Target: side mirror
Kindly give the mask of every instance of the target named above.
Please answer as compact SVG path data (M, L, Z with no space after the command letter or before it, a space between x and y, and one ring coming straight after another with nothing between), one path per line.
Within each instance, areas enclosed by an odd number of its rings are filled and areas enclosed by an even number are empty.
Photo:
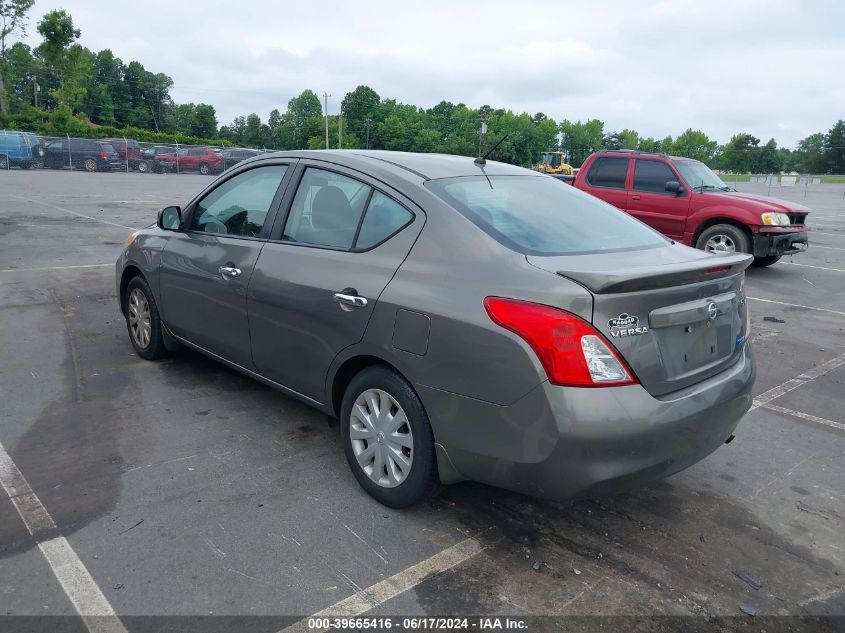
M181 229L181 208L178 206L172 206L163 208L158 212L157 225L160 229L174 231Z
M665 187L665 191L674 193L677 195L684 193L684 189L682 185L677 181L667 181Z

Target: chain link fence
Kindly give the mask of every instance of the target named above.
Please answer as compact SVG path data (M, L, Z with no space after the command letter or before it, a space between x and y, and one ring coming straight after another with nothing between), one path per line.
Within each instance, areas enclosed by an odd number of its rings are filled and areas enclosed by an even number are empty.
M39 136L27 132L0 130L0 170L21 169L46 169L94 172L114 171L162 174L198 173L205 175L215 175L242 161L268 151L264 149L171 143L148 143L126 138L109 138L95 139L66 136L62 137Z

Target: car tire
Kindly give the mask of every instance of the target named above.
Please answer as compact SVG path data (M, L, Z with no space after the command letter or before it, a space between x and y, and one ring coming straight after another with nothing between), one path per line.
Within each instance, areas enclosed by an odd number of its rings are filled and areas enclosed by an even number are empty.
M203 162L199 166L199 172L203 175L208 175L212 172L208 163Z
M83 163L83 167L86 172L96 172L98 169L98 165L96 159L92 158L86 158Z
M363 370L352 379L347 388L342 402L340 424L345 454L353 474L364 490L383 505L393 508L407 507L435 494L440 487L433 436L425 409L410 384L396 372L384 366L374 366Z
M131 279L127 286L124 298L124 312L130 341L138 356L147 360L157 360L167 356L167 349L165 344L163 331L158 309L149 286L144 278L140 275Z
M141 173L149 173L150 169L150 164L146 161L140 161L137 165L137 170Z
M20 163L21 170L22 169L27 170L31 168L33 164L31 163L33 162L26 161L28 162L24 162Z
M756 267L767 267L777 262L781 259L782 255L774 255L772 256L758 257L754 259L752 265Z
M707 228L701 233L696 242L696 248L707 252L718 253L731 253L735 252L744 253L751 253L750 239L743 229L734 225L728 224L718 224Z
M7 157L3 155L4 156L0 156L0 169L8 169L8 161Z

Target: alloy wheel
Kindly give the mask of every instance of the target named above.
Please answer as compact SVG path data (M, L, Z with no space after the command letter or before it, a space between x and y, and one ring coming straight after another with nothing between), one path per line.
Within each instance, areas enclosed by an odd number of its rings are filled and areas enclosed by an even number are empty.
M733 239L729 235L723 234L716 234L709 238L705 245L704 251L714 253L732 253L736 252L736 245Z
M359 466L372 481L381 487L393 488L399 485L407 478L413 463L413 435L406 415L400 404L388 393L380 389L368 389L360 394L352 406L349 423L349 436L354 454Z
M134 288L130 294L127 306L128 318L131 334L135 343L142 349L147 348L150 343L151 335L151 319L149 303L144 293L139 288Z
M85 170L89 172L94 172L97 168L97 164L95 160L90 158L85 160L84 165Z

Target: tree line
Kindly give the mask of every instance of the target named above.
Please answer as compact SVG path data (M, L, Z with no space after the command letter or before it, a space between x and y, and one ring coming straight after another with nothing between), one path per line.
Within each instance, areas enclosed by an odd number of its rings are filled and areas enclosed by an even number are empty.
M737 133L723 146L702 131L690 128L674 138L641 137L635 129L607 130L602 120L556 121L541 112L532 115L486 105L477 108L445 101L427 109L380 96L375 90L362 84L344 96L340 104L340 114L326 117L318 94L308 89L288 101L284 111L274 109L265 121L256 113L236 117L231 123L220 126L212 104L175 103L170 94L174 81L165 74L149 71L138 61L125 62L108 50L92 51L79 44L81 33L66 10L49 11L36 25L43 42L32 48L18 40L7 48L7 38L23 32L33 0L0 0L0 127L31 130L45 135L126 136L142 140L224 144L273 149L325 149L328 124L328 147L363 148L476 155L505 137L493 156L498 160L526 166L538 163L544 151L560 150L576 168L591 153L602 149L634 149L696 158L715 168L736 173L768 173L784 171L811 173L845 173L845 121L839 119L826 133L818 132L800 141L795 149L781 148L773 138L764 143L749 133ZM483 122L488 133L480 133Z

